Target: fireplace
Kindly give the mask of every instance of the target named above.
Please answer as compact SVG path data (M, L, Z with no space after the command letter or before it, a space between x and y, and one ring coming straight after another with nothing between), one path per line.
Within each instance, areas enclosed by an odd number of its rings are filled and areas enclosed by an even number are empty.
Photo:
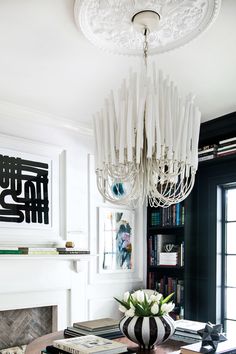
M34 339L46 334L53 332L53 317L57 310L54 306L47 306L45 307L40 307L25 309L9 310L0 312L0 350L3 349L17 346L21 346L25 345L29 343Z
M16 256L4 256L0 257L0 283L5 285L0 288L0 350L7 347L12 347L27 344L33 340L33 339L53 331L62 330L76 321L82 321L87 319L87 287L89 255L73 256L28 256L18 255Z

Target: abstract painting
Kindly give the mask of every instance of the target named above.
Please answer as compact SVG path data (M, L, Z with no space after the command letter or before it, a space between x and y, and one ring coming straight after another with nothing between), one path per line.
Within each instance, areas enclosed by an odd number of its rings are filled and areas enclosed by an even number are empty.
M128 271L133 270L134 254L133 250L134 228L134 211L127 209L99 208L99 246L100 272Z
M0 149L0 227L7 223L8 227L14 224L23 225L41 225L45 227L51 226L50 214L51 203L50 193L50 186L51 182L50 178L51 174L51 167L50 160L46 157L22 153L16 151L4 150Z

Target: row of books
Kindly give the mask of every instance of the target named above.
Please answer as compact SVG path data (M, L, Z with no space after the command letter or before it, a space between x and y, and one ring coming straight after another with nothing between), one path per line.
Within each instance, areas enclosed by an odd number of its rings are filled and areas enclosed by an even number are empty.
M90 254L90 251L86 250L81 250L77 248L69 248L43 247L6 247L0 246L0 255L12 254L13 255L57 255L64 254L62 255L71 254Z
M201 147L198 151L198 158L199 162L208 160L233 154L236 154L236 137L232 137L234 138L231 138L219 141L219 144L212 144Z
M120 321L109 318L102 318L104 319L99 319L91 321L77 322L72 325L74 326L70 326L66 328L64 332L65 336L69 336L71 337L82 336L87 335L93 333L91 334L97 335L104 338L112 339L120 337L124 336L123 335L119 327L119 322Z
M161 227L172 226L183 226L184 224L184 216L185 212L183 203L176 203L178 204L174 204L167 208L158 208L154 210L151 212L151 216L150 225L153 226Z
M176 244L176 235L171 235L157 234L155 235L150 235L148 239L148 262L149 266L156 266L160 265L173 266L177 266L184 267L184 242L181 242L181 244Z
M181 279L175 277L171 277L163 276L162 277L158 279L155 272L149 272L148 275L148 288L152 289L156 289L158 292L162 293L164 297L173 292L174 292L173 302L177 304L178 305L183 305L184 301L184 281Z

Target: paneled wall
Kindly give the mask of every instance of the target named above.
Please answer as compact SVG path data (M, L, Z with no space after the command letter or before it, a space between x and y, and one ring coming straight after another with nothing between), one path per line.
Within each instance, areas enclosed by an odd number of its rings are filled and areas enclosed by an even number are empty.
M56 236L49 233L43 238L33 230L26 236L14 238L14 235L7 240L5 231L0 227L0 245L18 245L20 241L24 244L38 246L53 246L55 242L64 244L66 240L73 240L79 248L92 250L88 263L88 274L86 274L85 309L83 303L83 318L97 318L103 316L118 316L118 306L113 297L122 295L124 291L144 287L144 277L145 273L143 255L145 255L144 242L145 234L143 209L136 210L134 241L134 267L132 271L124 272L115 272L101 273L98 266L99 258L98 250L99 244L98 219L98 211L100 207L109 207L99 195L96 189L93 156L93 138L90 130L73 122L69 122L59 117L52 117L40 112L34 112L26 108L0 102L0 133L10 138L18 139L18 146L20 151L21 144L32 142L36 147L44 147L50 156L50 149L58 151L59 165L59 183L53 187L58 189L59 230ZM14 276L18 277L17 268ZM29 287L32 279L28 279ZM16 261L12 260L12 267Z

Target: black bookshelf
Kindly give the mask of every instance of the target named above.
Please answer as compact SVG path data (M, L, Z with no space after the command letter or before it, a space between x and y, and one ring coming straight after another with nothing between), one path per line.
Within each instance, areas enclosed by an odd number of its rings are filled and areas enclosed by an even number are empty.
M182 317L184 313L184 280L184 239L185 217L185 207L184 203L180 203L180 204L166 208L153 208L149 206L147 210L147 288L154 289L166 296L173 291L175 294L173 299L176 305L173 314L172 314L174 318ZM168 253L165 249L166 244L172 244L176 247L173 248L173 256L177 255L177 261L163 261L167 264L162 264L160 253ZM168 264L173 262L177 264Z

